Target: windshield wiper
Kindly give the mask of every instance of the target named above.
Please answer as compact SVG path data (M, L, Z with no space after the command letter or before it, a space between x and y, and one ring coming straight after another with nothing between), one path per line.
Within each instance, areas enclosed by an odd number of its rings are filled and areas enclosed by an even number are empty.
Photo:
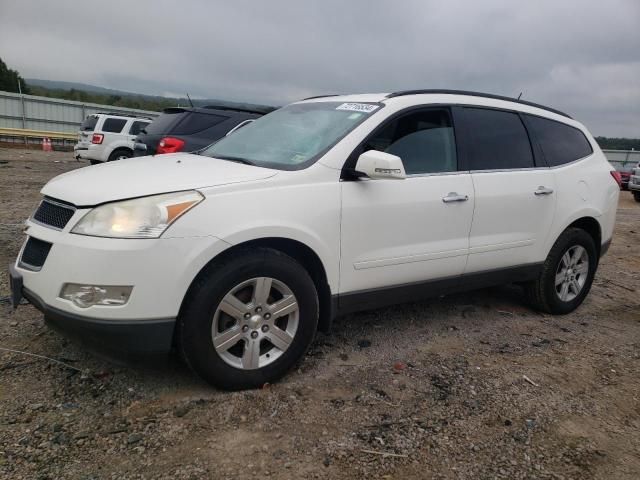
M214 156L211 158L216 158L218 159L225 160L248 165L255 166L255 163L252 162L246 159L240 157L224 156Z

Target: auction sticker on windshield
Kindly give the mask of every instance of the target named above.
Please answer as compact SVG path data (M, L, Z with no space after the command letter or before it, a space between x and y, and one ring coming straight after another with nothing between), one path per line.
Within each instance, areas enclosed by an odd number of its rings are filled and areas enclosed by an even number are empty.
M362 103L344 103L335 108L337 110L341 110L354 111L366 113L370 113L374 111L379 108L379 105L366 104Z

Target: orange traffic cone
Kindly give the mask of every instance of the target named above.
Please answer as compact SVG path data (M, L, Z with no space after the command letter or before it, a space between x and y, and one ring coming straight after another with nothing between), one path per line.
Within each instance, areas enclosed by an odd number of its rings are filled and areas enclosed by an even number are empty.
M52 147L51 141L48 137L44 137L46 138L43 138L43 142L42 147L43 151L50 152L53 150Z

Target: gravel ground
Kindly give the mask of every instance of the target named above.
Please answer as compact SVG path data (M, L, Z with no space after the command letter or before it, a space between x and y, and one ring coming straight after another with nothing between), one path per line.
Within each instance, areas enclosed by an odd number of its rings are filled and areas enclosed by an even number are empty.
M272 477L276 478L505 479L640 479L640 249L640 207L627 192L622 192L616 232L610 253L603 259L590 296L578 311L563 317L544 316L524 306L518 287L501 287L352 315L337 320L331 335L319 335L300 367L279 383L261 390L235 393L218 392L200 381L173 357L151 365L121 366L90 354L45 326L41 314L28 304L13 312L7 304L8 276L0 276L0 347L51 357L69 366L0 349L0 478L23 479L172 479ZM66 153L0 149L0 266L12 262L23 240L20 224L38 204L40 187L54 175L84 166Z

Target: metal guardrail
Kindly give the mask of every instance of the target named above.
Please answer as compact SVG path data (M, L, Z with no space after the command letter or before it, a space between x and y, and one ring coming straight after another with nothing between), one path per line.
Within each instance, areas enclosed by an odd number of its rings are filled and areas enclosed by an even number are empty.
M39 130L53 130L66 133L75 133L87 115L102 112L114 114L123 113L139 116L154 118L161 113L157 112L108 105L104 105L31 95L0 91L0 128L17 128Z
M4 137L35 138L42 139L44 138L77 141L77 133L34 130L15 128L0 128L0 137Z
M618 171L629 171L637 166L640 162L640 150L620 150L602 149L607 159Z

